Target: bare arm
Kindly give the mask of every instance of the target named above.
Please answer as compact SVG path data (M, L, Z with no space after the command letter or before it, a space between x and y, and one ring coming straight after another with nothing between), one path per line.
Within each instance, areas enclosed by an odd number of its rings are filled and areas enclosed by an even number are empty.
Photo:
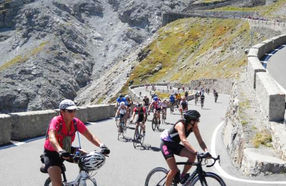
M205 144L202 138L197 124L196 123L193 127L193 131L201 148L205 151L203 152L208 152L207 146Z
M197 152L188 141L185 135L185 125L184 127L183 123L179 122L181 123L178 123L175 127L176 131L177 130L181 141L185 147L186 148L191 152L194 154L198 153Z

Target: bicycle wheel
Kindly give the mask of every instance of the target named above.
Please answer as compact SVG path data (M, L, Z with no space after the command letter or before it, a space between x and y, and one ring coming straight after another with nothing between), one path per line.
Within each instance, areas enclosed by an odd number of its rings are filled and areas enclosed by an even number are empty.
M145 135L143 132L143 130L140 126L139 132L140 131L139 135L139 139L138 140L141 145L142 146L143 146Z
M51 179L49 178L47 178L44 184L44 186L52 186Z
M136 148L139 142L138 140L139 136L139 132L138 129L139 125L136 129L135 127L135 130L133 140L133 147Z
M192 180L190 184L186 184L186 186L226 186L226 185L222 178L216 174L211 172L206 172L203 179L201 181L198 175Z
M157 123L157 119L154 117L152 120L152 130L155 131L156 129Z
M168 170L162 167L158 167L153 169L152 169L148 174L145 181L145 186L165 186L166 184L166 178L168 171ZM172 186L176 186L178 184L172 183Z
M97 180L90 178L85 179L87 180L81 180L79 184L79 186L97 186L96 181Z

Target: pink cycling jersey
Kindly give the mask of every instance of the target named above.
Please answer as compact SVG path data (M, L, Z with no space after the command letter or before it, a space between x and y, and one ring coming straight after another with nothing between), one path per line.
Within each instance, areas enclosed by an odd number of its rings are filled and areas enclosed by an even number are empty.
M72 124L69 132L68 132L64 121L61 115L57 116L56 116L50 121L48 132L52 130L55 130L56 132L56 138L58 141L61 147L63 147L63 142L64 136L71 136L72 142L74 141L75 137L75 132L74 121L72 121ZM75 122L76 121L77 129L82 135L87 129L83 122L78 119L79 118L74 118ZM48 137L45 141L44 148L47 150L51 151L55 151L55 150L52 144L49 140L49 138ZM61 131L59 131L60 127L62 124Z

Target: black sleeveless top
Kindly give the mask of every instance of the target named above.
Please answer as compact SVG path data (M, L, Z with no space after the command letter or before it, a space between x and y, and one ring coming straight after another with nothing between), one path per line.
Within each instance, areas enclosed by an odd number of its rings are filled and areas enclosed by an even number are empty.
M183 119L175 123L173 127L168 130L163 132L161 136L161 138L163 141L174 142L179 144L181 142L178 132L175 128L176 125L180 122L182 122L184 124L185 128L185 134L187 138L192 131L192 127L188 132L187 130L186 121ZM167 135L166 133L167 131Z

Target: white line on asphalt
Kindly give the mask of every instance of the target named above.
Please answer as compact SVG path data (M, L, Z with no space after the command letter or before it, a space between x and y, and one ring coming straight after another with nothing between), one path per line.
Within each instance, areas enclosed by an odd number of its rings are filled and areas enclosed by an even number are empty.
M286 185L286 181L268 181L254 180L250 180L238 178L235 177L230 175L222 169L222 168L219 164L215 164L215 167L216 169L219 173L221 175L225 178L231 180L241 182L253 183L264 184L273 184L282 185ZM213 134L211 144L211 153L214 157L218 156L216 154L215 147L217 135L219 130L222 126L224 123L225 122L221 122L216 128Z

